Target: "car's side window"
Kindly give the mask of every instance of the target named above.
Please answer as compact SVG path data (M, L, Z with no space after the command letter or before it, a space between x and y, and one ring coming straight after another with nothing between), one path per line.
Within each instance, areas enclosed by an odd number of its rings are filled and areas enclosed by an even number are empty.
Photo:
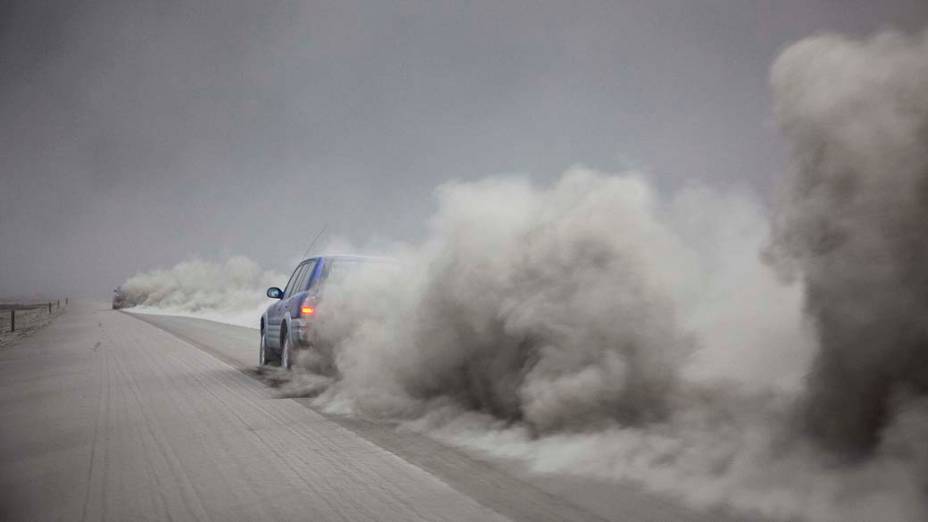
M284 291L284 298L288 297L293 294L293 289L305 271L305 265L301 263L294 272L289 281Z
M323 267L316 266L315 268L320 272L314 281L312 279L312 272L310 275L308 281L311 286L308 287L307 290L312 290L317 287L318 287L319 283L324 277L323 271L327 269L329 263L324 263L320 260L317 264L323 264Z
M302 273L298 282L295 286L293 292L295 293L300 292L306 289L307 281L311 278L312 274L317 262L315 259L310 261L305 264L305 271Z

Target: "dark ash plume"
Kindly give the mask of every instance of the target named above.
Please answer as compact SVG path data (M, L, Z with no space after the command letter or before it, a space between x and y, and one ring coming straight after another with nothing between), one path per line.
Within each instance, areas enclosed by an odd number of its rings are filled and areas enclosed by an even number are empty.
M853 453L872 451L892 417L896 396L925 394L928 389L928 33L912 37L887 32L861 42L838 36L823 36L802 41L786 50L773 66L772 79L777 118L794 154L794 170L773 227L773 242L768 254L784 272L801 277L806 289L805 310L817 331L819 350L810 375L803 414L805 427L828 447Z

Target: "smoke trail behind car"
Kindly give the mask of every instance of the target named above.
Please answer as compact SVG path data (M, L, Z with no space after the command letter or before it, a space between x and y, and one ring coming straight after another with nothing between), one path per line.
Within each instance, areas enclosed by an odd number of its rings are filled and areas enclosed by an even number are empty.
M286 282L286 276L263 270L252 260L237 255L221 263L199 260L181 262L169 269L139 273L129 278L120 288L124 296L124 305L137 312L160 313L197 317L244 326L257 328L258 318L269 301L264 295L266 288Z

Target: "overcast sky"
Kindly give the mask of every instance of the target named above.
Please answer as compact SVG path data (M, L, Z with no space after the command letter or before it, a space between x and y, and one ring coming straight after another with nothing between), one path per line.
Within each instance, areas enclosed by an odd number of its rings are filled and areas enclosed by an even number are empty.
M714 186L740 186L766 196L786 165L784 147L771 120L766 76L771 62L783 45L823 30L862 35L887 26L915 32L928 24L928 2L917 0L649 0L598 2L430 2L234 0L69 1L9 0L0 3L0 295L103 295L138 270L169 266L195 255L212 260L243 253L269 268L285 271L324 222L333 233L361 242L373 237L407 240L420 237L434 205L432 190L443 182L522 172L544 183L575 163L607 171L643 169L663 190L695 180Z

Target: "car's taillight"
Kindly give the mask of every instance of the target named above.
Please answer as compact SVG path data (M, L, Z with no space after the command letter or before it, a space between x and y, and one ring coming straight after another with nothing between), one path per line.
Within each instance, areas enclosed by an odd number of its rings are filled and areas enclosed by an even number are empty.
M316 311L315 301L313 298L307 297L302 303L300 309L300 315L303 317L311 317L315 315Z

